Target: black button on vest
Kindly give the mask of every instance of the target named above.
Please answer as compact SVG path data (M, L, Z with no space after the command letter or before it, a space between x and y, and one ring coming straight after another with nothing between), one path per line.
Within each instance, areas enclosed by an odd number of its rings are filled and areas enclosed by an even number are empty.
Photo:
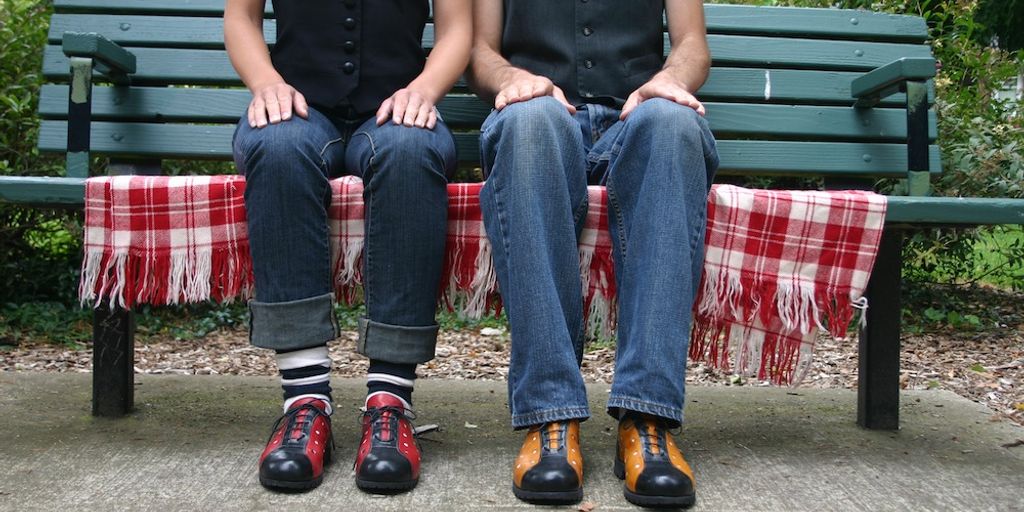
M405 86L421 73L425 62L425 53L422 47L423 31L430 9L428 0L272 0L277 21L277 41L270 53L275 69L313 105L329 109L347 105L360 114L369 114L375 111L383 100Z
M504 0L502 53L513 65L549 78L562 89L571 103L598 103L621 108L627 96L661 69L664 59L664 0L582 0L578 2L559 0Z

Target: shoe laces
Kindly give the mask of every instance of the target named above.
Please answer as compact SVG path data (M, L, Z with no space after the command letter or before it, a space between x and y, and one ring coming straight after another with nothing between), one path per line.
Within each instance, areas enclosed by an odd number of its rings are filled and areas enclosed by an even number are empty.
M376 440L386 442L395 438L397 434L397 427L398 420L404 420L410 424L410 429L414 431L415 438L415 428L412 421L416 418L415 413L403 407L393 406L383 406L366 409L361 415L359 419L360 423L369 422L371 426L372 434Z
M650 418L639 418L634 420L636 427L641 438L644 450L648 455L655 456L667 456L666 425L661 421Z
M560 451L565 443L567 431L567 423L563 422L549 422L540 425L538 428L541 434L541 443L543 451L548 453ZM556 448L550 448L553 440ZM554 426L557 428L550 428Z
M309 428L318 416L323 416L329 420L329 416L320 408L310 403L305 403L287 411L276 420L271 430L269 441L284 423L286 430L281 441L300 440L306 435L307 426Z

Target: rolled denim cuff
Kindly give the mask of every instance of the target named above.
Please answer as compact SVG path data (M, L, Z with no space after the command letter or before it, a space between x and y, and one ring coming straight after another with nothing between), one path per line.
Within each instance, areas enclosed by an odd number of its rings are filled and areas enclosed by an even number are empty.
M560 421L574 420L586 421L590 416L589 406L583 406L581 407L570 407L551 409L514 415L512 418L512 425L514 430L520 430L535 425L551 422Z
M632 398L617 396L611 396L608 401L607 406L607 412L614 418L618 419L620 416L620 409L635 412L657 416L666 420L670 428L676 428L680 426L683 420L683 408L673 407Z
M292 301L267 303L253 300L249 302L250 318L250 343L255 346L277 350L297 350L322 345L338 337L339 333L333 309L333 294L327 294Z
M366 318L359 318L359 335L357 343L357 352L371 359L394 363L413 364L422 363L433 360L439 326L435 324L430 326L403 326L391 325L372 321Z

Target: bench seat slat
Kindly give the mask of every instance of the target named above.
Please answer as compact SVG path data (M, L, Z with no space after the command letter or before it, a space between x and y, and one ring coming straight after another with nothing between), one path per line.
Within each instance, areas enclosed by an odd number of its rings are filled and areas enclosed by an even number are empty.
M726 138L758 135L789 139L814 140L904 140L906 136L906 119L904 109L870 109L862 110L846 107L800 106L706 102L711 128L719 138ZM93 88L93 116L97 120L204 123L235 123L250 100L249 91L238 89L139 88L127 89L104 86ZM439 106L442 116L451 127L478 128L490 111L490 107L472 95L448 95ZM51 119L67 119L68 87L50 84L42 88L39 110L41 117ZM929 138L936 138L935 115L930 113Z
M888 196L887 224L922 224L964 226L996 224L1024 224L1024 201L1010 199ZM84 196L84 178L28 177L2 177L0 189L0 200L14 203L54 205L73 207L82 205Z
M718 145L723 174L834 175L880 176L899 177L905 176L907 153L903 144L722 140ZM231 156L230 143L235 125L201 125L94 122L92 128L92 149L95 154L165 158L228 160ZM60 152L66 150L66 121L43 121L40 128L40 150L50 152ZM479 156L479 132L455 133L459 161L477 163ZM938 146L930 146L931 171L940 172Z

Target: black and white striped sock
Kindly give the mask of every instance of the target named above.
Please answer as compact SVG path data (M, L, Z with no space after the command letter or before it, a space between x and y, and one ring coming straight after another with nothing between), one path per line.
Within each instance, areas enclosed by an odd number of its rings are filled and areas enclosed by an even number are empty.
M391 363L378 360L371 360L367 375L368 398L377 393L389 393L401 399L407 409L412 409L412 393L414 387L416 364L408 364Z
M293 403L304 398L315 398L326 402L326 410L329 415L332 411L332 403L330 381L331 360L328 355L327 345L292 351L278 351L276 357L281 379L284 401L284 408L286 412Z

